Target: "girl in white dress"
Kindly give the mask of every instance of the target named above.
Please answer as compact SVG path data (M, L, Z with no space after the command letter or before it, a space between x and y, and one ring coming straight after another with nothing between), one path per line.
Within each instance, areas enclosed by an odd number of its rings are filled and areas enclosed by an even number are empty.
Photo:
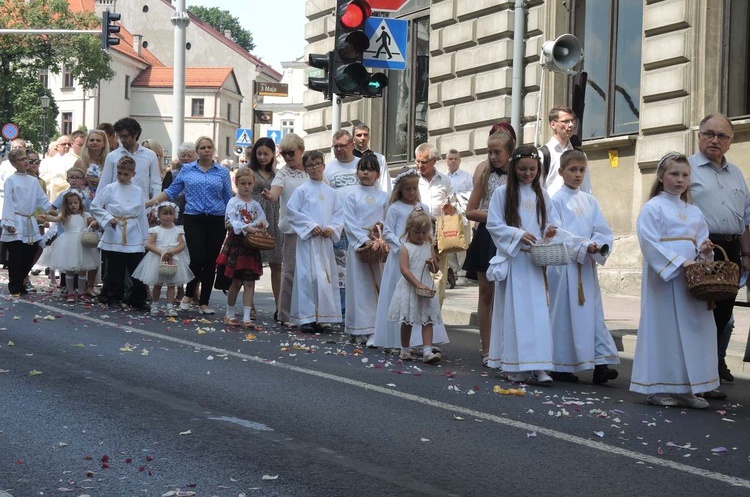
M372 303L377 302L382 277L383 265L376 263L362 263L357 255L357 249L363 246L371 246L374 242L378 228L382 230L388 203L388 195L378 187L380 173L380 165L377 157L373 154L365 154L357 164L357 176L360 183L349 192L344 203L344 229L349 241L346 264L346 293L347 311L345 315L345 330L350 336L351 341L358 344L364 344L374 332L377 307Z
M423 362L427 364L438 363L442 357L441 350L433 348L433 325L442 323L438 298L436 294L431 297L422 297L417 294L417 289L434 290L435 286L431 274L438 272L438 262L432 246L432 222L426 211L418 208L410 213L407 220L405 233L406 241L401 247L399 255L399 265L402 276L397 284L389 307L388 320L400 323L401 346L400 359L405 360L414 360L409 348L413 324L420 324L423 344Z
M663 406L685 405L694 408L707 408L709 402L694 395L719 388L717 346L714 318L706 303L697 300L689 295L682 273L683 268L693 264L698 251L707 258L711 258L713 248L704 216L698 208L690 203L690 166L686 157L676 152L664 156L658 164L655 182L649 200L643 207L637 221L637 233L644 260L642 272L641 310L630 390L648 395L648 403Z
M542 384L549 384L553 380L545 371L553 369L553 349L547 290L544 267L533 265L530 254L530 246L545 238L554 237L559 223L548 195L541 185L541 166L539 152L532 145L525 145L513 150L507 184L496 189L488 209L487 228L497 248L497 258L504 258L507 265L507 275L495 284L490 346L489 367L502 368L511 382L531 381Z
M84 213L83 208L83 197L79 191L71 189L62 196L60 214L56 216L47 215L43 217L48 221L59 223L64 229L51 246L46 248L38 263L51 268L65 274L65 284L67 291L65 298L67 302L74 302L76 298L74 281L77 274L81 290L86 287L87 271L94 270L99 267L100 257L98 249L94 247L84 247L80 240L82 231L98 224L91 216ZM82 291L80 298L87 298Z
M404 240L402 235L405 231L407 218L411 212L419 208L429 213L429 207L420 201L419 190L419 180L420 176L416 169L404 167L396 177L386 214L383 235L390 248L389 255L384 267L378 300L374 335L367 341L368 346L382 347L386 349L400 348L401 343L399 322L388 321L388 311L396 285L401 277L399 262L399 250ZM449 342L444 324L433 325L433 343L445 343ZM422 344L421 325L415 323L412 332L411 346L417 346Z
M148 238L145 244L146 254L136 268L132 276L147 285L152 286L152 298L151 315L156 316L160 313L159 302L162 286L167 285L167 303L165 311L166 315L170 317L178 316L174 303L177 286L186 284L195 277L189 267L190 260L185 241L183 227L175 225L174 221L179 214L179 208L173 202L163 202L156 205L159 225L148 229ZM160 274L159 266L163 259L167 264L176 266L176 272L172 275Z

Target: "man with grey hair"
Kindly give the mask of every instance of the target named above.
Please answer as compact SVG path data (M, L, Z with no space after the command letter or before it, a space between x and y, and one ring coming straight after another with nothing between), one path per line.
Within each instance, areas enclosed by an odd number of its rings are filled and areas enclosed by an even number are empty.
M420 174L419 189L421 201L430 208L430 215L434 226L438 218L444 214L452 214L456 211L451 205L449 199L453 192L450 178L440 173L435 167L439 154L435 146L428 143L422 143L415 149L415 161L417 170ZM444 300L448 269L448 257L445 255L439 256L439 269L442 275L437 288L441 309Z
M734 134L733 126L726 116L719 114L709 114L700 123L697 135L699 152L689 157L691 168L691 181L690 190L694 203L702 212L708 225L710 241L725 250L729 260L739 264L744 271L750 270L750 193L741 170L736 166L728 162L725 155L731 146ZM731 336L732 329L731 322L734 304L734 298L715 301L714 317L716 325L718 361L718 374L722 383L732 383L734 378L725 361L726 352ZM726 394L716 390L704 393L705 398L725 398ZM718 261L724 257L716 251L715 255Z
M333 159L327 163L324 172L326 181L335 190L342 206L345 202L348 194L360 183L356 173L357 165L360 159L353 154L354 142L351 133L346 130L339 130L333 134L332 139ZM348 247L348 239L343 231L339 240L334 246L334 252L337 265L341 300L342 316L345 316L346 309L345 298L346 254Z

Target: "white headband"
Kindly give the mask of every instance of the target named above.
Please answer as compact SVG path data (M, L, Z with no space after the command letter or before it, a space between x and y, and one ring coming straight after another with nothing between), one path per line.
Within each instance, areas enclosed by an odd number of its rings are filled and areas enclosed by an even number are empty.
M178 218L180 210L178 206L174 203L169 201L164 201L155 205L155 208L158 215L158 213L160 208L165 206L172 207L174 210L175 214L175 218Z
M415 169L409 169L409 170L399 173L395 179L396 183L401 180L401 179L411 175L419 177L419 172Z
M667 160L673 159L677 157L683 156L684 155L680 153L675 151L670 151L665 154L659 161L656 168L657 175L659 171L662 167L663 167Z

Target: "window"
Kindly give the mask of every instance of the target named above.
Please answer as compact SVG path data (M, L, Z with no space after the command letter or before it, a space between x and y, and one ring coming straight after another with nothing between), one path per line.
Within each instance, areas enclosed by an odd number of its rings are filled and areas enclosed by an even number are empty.
M47 69L40 69L39 72L39 81L43 88L49 88L49 73Z
M232 120L232 105L231 103L227 103L227 121L231 122Z
M575 33L583 45L585 56L582 66L588 76L585 99L585 111L582 120L582 139L589 139L637 133L639 128L640 81L642 70L641 57L643 13L644 4L642 0L613 0L604 2L599 0L576 0L573 13Z
M70 89L74 88L75 84L73 75L68 71L66 66L64 64L63 67L63 89Z
M191 105L191 115L195 117L200 117L204 116L204 99L200 98L201 99L193 98Z
M284 138L287 134L292 133L294 132L295 122L294 120L282 120L281 123L281 138Z
M383 121L388 123L384 130L385 142L385 154L388 162L406 162L413 159L413 152L417 145L427 142L428 132L427 122L428 110L429 67L429 18L421 18L410 21L409 33L410 37L407 41L406 71L388 71L389 83L385 100L385 117Z
M130 99L130 91L129 93L130 87L130 77L129 75L125 75L125 99L128 100Z
M728 40L724 42L725 51L724 56L724 66L727 70L722 72L722 97L723 112L730 117L740 117L750 115L750 86L747 79L750 78L750 60L748 60L748 43L750 43L750 32L748 28L750 20L750 5L744 0L727 0L725 4L724 26L723 33L727 33Z
M70 135L73 130L72 120L73 122L72 112L63 112L61 115L61 135Z
M228 135L226 138L225 136L225 151L226 149L225 155L230 156L231 156L232 152L230 138Z

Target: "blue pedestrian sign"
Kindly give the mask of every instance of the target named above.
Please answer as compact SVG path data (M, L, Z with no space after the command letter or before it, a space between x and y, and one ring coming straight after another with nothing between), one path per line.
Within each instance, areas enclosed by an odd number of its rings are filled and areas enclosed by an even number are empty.
M277 144L278 144L280 139L281 139L281 134L280 130L276 130L270 129L268 130L267 131L267 137L271 139Z
M367 67L397 70L404 70L406 66L405 53L406 55L408 21L404 20L378 17L369 17L365 24L364 31L370 42L369 49L363 53L363 65Z
M236 131L236 135L235 146L250 146L253 144L252 135L252 130L248 129L238 128Z

